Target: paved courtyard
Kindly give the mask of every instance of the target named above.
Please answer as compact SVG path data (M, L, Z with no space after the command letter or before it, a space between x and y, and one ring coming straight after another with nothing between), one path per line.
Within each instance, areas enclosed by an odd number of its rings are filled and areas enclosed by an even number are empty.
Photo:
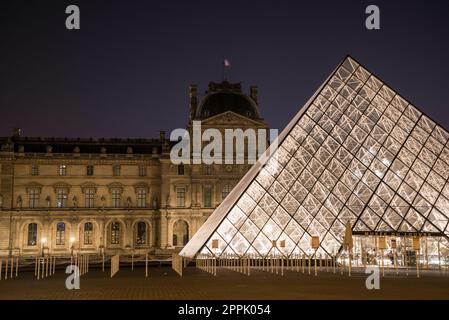
M322 272L317 276L287 271L283 277L254 269L249 277L226 269L218 269L217 277L193 267L187 267L182 279L167 266L150 268L150 276L145 279L145 269L137 266L132 272L129 267L122 268L114 278L109 278L109 270L91 269L88 274L81 277L81 290L66 290L65 285L66 276L62 269L57 270L55 275L41 280L36 280L33 272L23 272L16 278L0 281L0 299L165 299L187 300L230 299L287 299L291 300L302 299L449 299L449 271L428 271L422 273L422 277L418 279L414 273L407 276L403 272L398 276L391 272L380 279L381 290L367 290L365 286L366 274L356 273L351 276Z

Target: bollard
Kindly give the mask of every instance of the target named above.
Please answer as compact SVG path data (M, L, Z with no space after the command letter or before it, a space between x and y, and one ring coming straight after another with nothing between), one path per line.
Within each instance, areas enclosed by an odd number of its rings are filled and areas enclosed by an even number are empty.
M105 256L103 252L102 257L102 270L104 273L105 260Z
M18 277L18 273L19 261L19 256L17 256L16 265L16 277Z
M11 268L10 272L10 276L11 280L13 278L14 264L14 258L15 257L11 256L11 263L10 270Z
M9 279L8 278L8 270L9 260L7 256L5 263L5 280Z
M146 253L146 263L145 261L146 269L146 275L144 276L148 277L148 253Z
M53 260L53 274L55 274L56 259L56 257L54 257Z
M37 280L41 279L40 278L41 261L41 259L40 257L37 265Z

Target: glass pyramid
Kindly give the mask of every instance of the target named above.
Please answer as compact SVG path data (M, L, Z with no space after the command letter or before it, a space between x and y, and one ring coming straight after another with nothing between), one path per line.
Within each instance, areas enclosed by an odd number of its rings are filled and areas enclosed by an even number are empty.
M271 148L251 169L193 237L179 255L192 259L197 253L206 253L218 256L225 254L238 255L254 254L264 256L277 252L287 256L311 252L311 237L320 236L320 247L317 253L333 255L341 248L347 222L351 223L353 232L394 232L413 233L426 232L441 237L443 246L448 247L449 187L449 133L416 108L350 57L347 57L299 112L278 138L278 148Z

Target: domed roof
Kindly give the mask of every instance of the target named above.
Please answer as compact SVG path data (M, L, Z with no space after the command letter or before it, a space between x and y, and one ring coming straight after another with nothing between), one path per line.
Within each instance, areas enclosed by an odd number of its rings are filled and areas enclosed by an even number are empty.
M209 85L209 89L206 94L196 112L196 118L204 119L229 111L231 111L249 118L258 119L260 118L257 106L254 100L242 93L240 84L231 84L225 81L219 84L211 83Z

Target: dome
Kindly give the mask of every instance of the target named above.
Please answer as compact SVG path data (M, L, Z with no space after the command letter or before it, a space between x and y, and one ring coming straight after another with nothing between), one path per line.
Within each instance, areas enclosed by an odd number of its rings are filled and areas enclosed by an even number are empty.
M196 118L204 119L229 111L231 111L246 117L256 119L260 119L257 106L254 100L242 93L241 90L240 84L235 85L225 82L220 84L213 84L209 85L209 90L197 110L196 114Z

